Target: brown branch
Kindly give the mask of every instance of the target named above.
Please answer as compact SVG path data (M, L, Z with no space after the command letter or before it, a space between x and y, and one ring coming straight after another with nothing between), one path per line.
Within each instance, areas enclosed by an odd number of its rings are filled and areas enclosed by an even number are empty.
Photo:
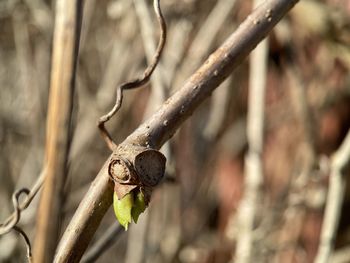
M71 126L73 103L73 98L75 83L75 74L79 37L80 23L81 1L59 0L56 5L56 15L54 32L52 61L50 90L47 123L45 158L46 176L40 201L37 219L35 244L33 252L33 257L36 262L52 262L55 250L58 242L61 212L63 204L63 189L67 172L67 159L70 143L70 137L72 130Z
M27 259L29 263L32 263L32 254L30 241L28 237L24 231L20 228L16 226L13 227L13 228L17 233L21 235L25 242L26 249Z
M194 73L186 82L183 87L164 103L162 107L127 138L122 144L127 147L131 144L146 146L158 149L168 140L170 139L179 127L212 92L224 79L228 77L237 66L246 58L249 53L269 32L273 27L298 1L296 0L271 0L266 2L255 10L227 40L221 47L210 56L203 66ZM109 158L108 158L80 204L76 212L66 230L59 244L54 262L78 262L85 250L105 213L112 203L113 185L109 180L108 171Z

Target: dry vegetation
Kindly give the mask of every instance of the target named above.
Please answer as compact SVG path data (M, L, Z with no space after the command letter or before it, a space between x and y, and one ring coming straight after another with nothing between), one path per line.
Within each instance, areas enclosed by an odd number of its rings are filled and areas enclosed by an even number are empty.
M350 2L346 0L329 0L319 1L303 0L275 28L269 36L266 81L264 139L262 156L263 170L253 225L253 249L250 262L312 262L317 254L332 165L330 158L344 140L350 126ZM249 147L246 134L249 76L248 60L231 75L195 113L163 148L167 161L166 178L154 193L147 213L141 215L139 224L126 233L119 228L112 211L108 212L82 262L152 262L217 263L233 261L237 242L241 228L237 215L244 190L244 158ZM158 33L150 1L146 1L148 9L137 0L85 0L77 74L73 119L74 132L69 157L69 171L65 187L65 197L61 230L65 228L90 184L110 152L99 135L96 125L98 118L109 110L115 99L114 95L116 85L138 75L143 71L153 52ZM16 189L31 186L40 173L43 163L54 15L54 3L47 0L1 0L0 5L0 172L0 220L5 219L13 210L11 196ZM216 0L162 0L161 4L168 27L168 39L162 59L149 85L141 89L125 92L123 107L107 126L118 143L127 136L193 73L252 10L252 1ZM346 187L332 262L350 262L350 189ZM24 262L25 249L21 239L13 232L0 237L0 262ZM37 196L31 205L23 212L19 225L34 242L38 200ZM148 12L152 21L148 21Z

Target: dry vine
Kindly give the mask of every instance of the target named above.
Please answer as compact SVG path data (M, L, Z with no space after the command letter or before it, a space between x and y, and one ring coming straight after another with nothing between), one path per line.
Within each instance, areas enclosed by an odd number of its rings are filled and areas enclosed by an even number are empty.
M26 234L20 227L16 226L20 219L21 213L21 208L19 204L19 198L22 194L26 194L28 200L30 193L29 189L23 188L22 189L15 191L15 192L12 196L12 200L14 208L14 212L13 215L8 218L0 227L0 235L3 235L8 233L12 230L13 230L20 234L23 238L24 239L27 250L27 257L29 262L31 262L31 258L32 254L31 249L31 245L28 237Z
M38 178L31 189L23 188L18 190L13 193L12 198L12 202L14 207L14 211L0 226L0 235L4 235L8 233L13 230L19 233L23 238L25 242L27 249L27 257L29 262L31 262L32 253L30 241L28 237L24 231L19 227L17 225L21 218L21 214L30 204L36 195L39 191L43 183L46 173L45 168L40 174ZM26 196L22 203L19 203L19 199L22 193L26 195Z

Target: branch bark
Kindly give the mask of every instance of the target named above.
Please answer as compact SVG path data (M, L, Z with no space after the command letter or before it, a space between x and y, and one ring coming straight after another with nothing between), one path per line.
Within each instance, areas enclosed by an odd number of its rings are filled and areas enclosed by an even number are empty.
M186 82L181 89L166 101L158 111L135 130L122 144L126 146L131 145L147 146L158 150L166 141L170 139L179 127L212 92L215 88L219 86L246 57L269 32L278 21L296 4L299 0L271 0L258 7L224 43L221 47L214 52L207 60ZM113 185L109 179L107 168L110 158L108 158L85 196L61 239L54 262L78 262L85 250L105 213L112 203Z

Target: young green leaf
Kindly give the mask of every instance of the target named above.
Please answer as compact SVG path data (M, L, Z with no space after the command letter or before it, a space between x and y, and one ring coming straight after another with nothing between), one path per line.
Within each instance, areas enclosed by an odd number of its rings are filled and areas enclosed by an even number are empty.
M131 223L132 213L132 209L134 205L134 194L135 193L131 192L127 194L120 200L118 198L116 193L114 191L113 200L113 204L114 210L116 217L119 222L125 229L126 231L128 228L128 224Z
M138 220L140 214L145 211L146 207L145 199L144 194L140 191L138 191L136 195L135 193L134 205L131 211L131 214L133 219L136 224Z

